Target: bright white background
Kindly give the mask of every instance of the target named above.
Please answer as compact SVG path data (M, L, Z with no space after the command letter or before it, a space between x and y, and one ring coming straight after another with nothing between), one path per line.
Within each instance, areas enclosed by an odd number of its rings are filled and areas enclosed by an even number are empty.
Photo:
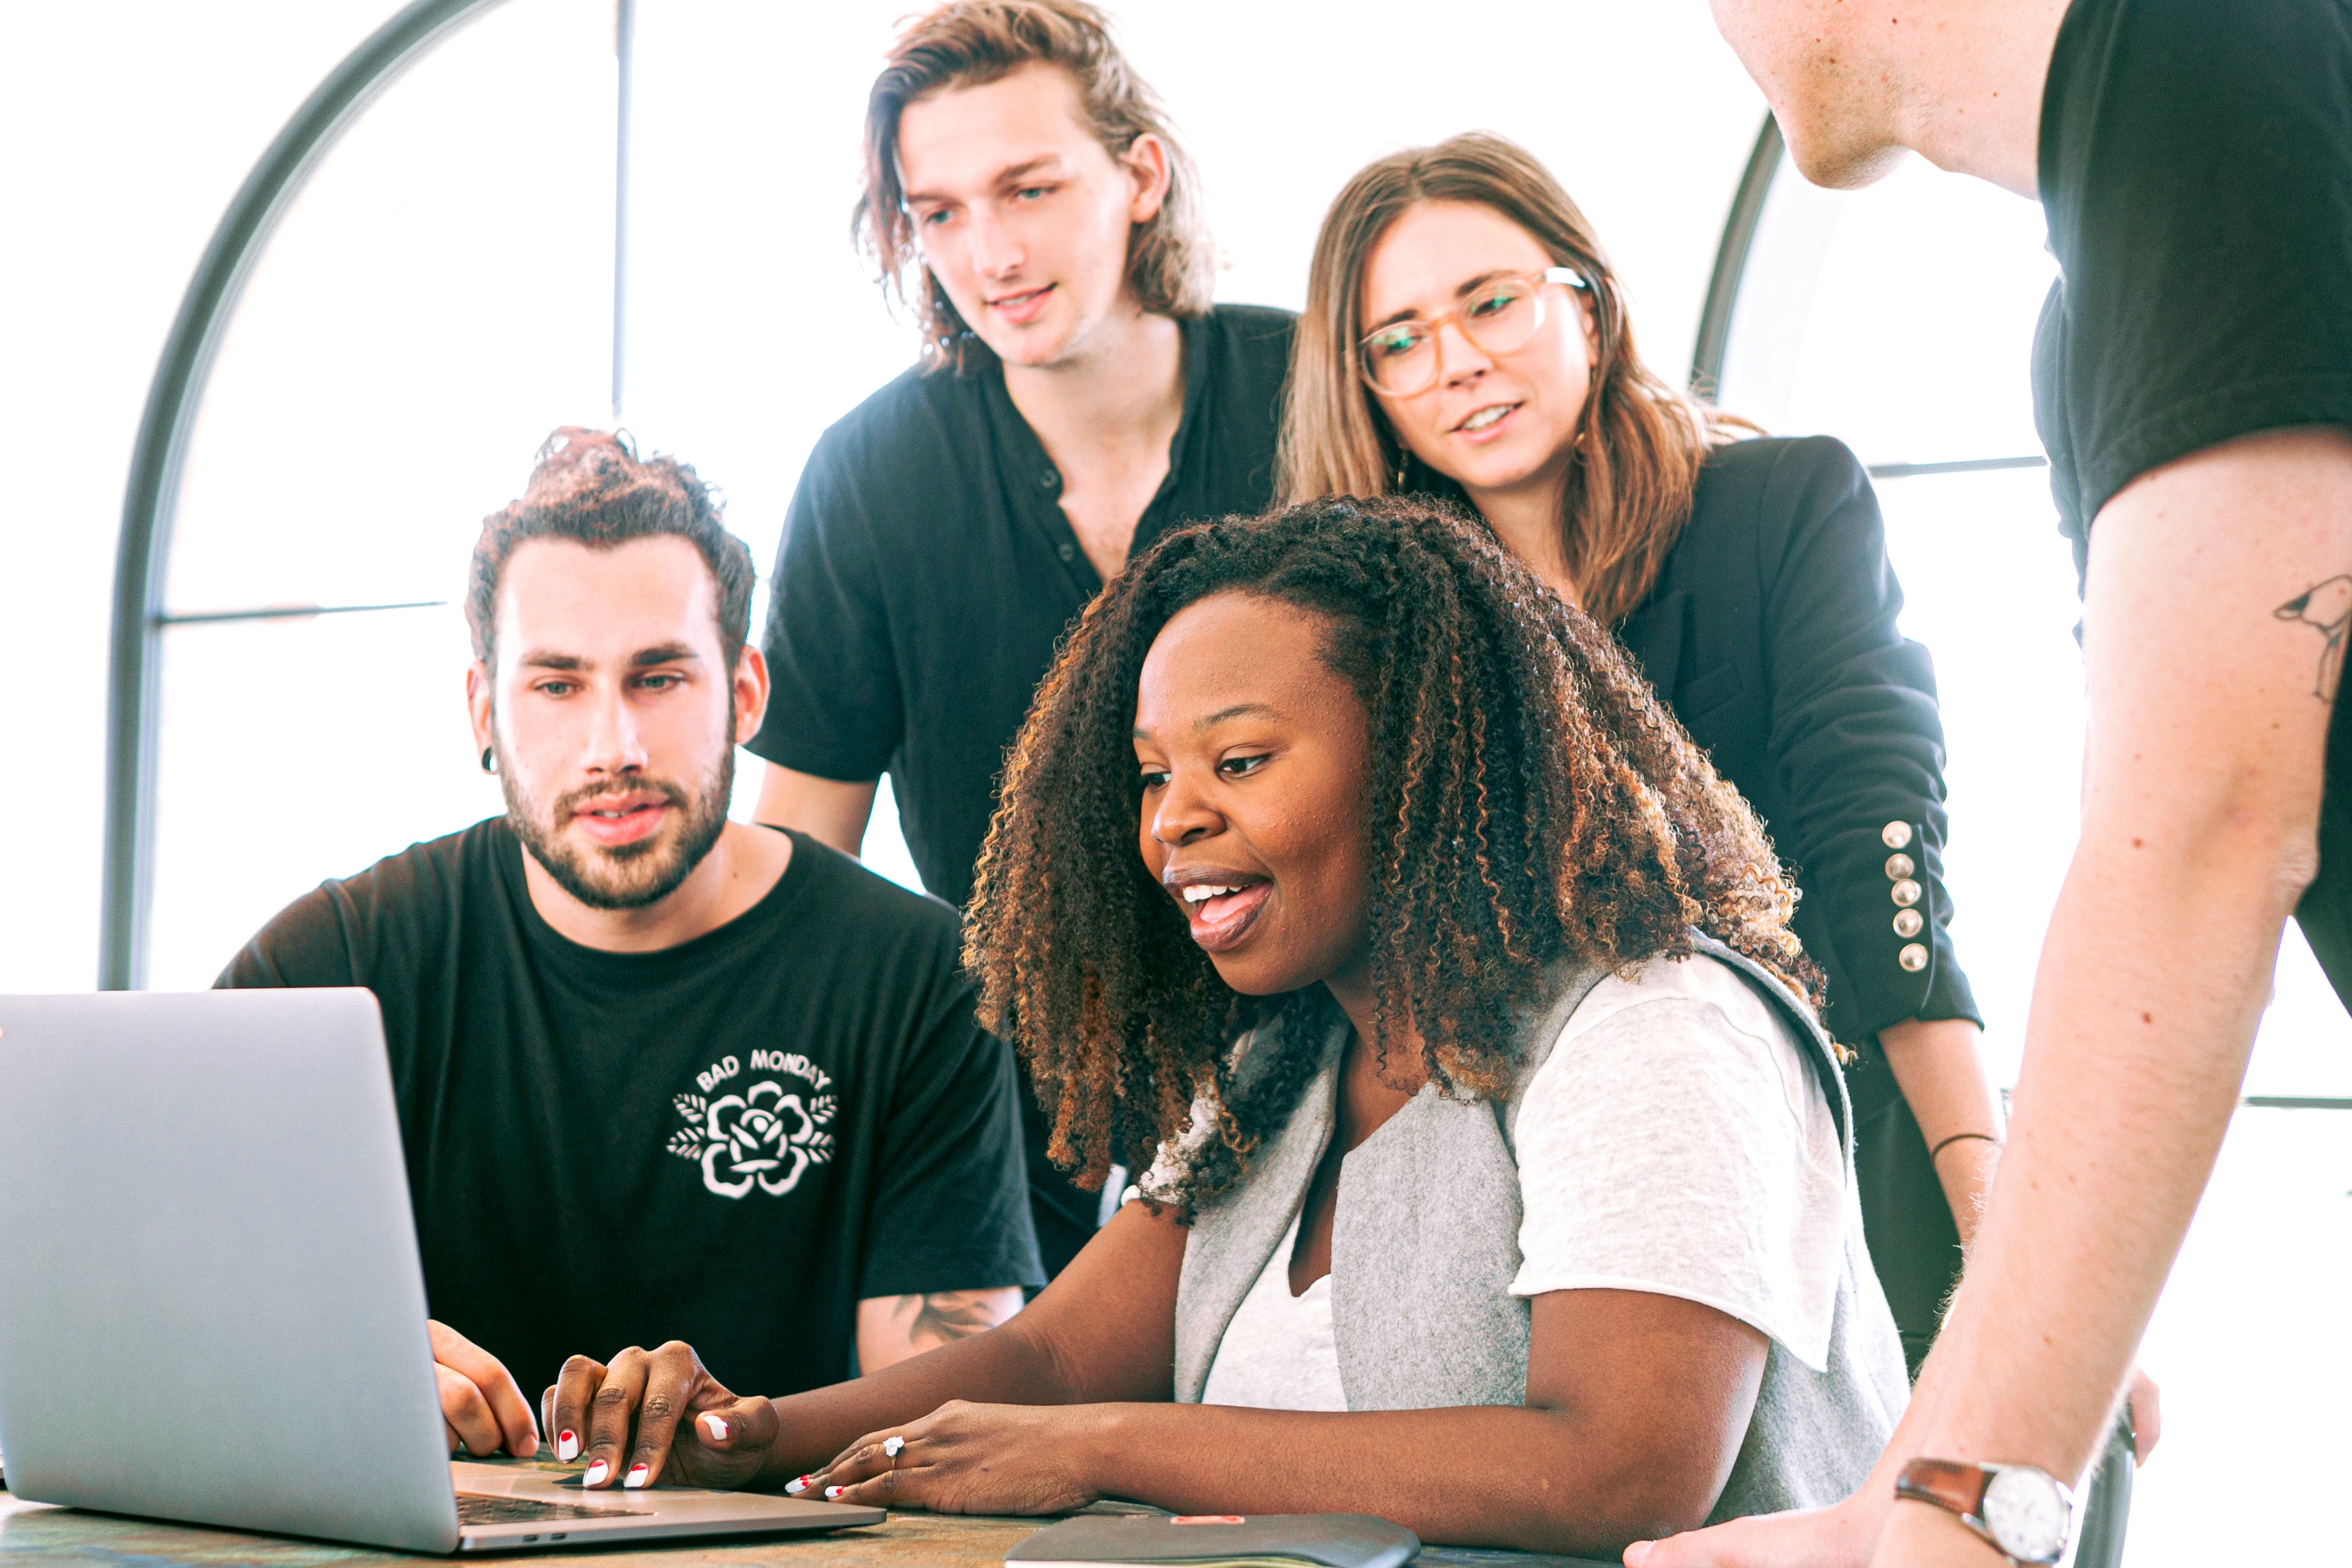
M609 422L613 67L610 0L511 0L396 84L326 162L260 265L222 354L191 458L168 601L177 611L456 598L478 519L519 490L534 444L554 423ZM107 615L125 465L154 358L202 243L257 154L320 77L391 11L386 0L244 0L218 5L17 6L0 74L0 117L16 182L0 254L0 426L15 439L0 515L0 763L18 791L18 825L0 847L0 990L86 988L95 973ZM1133 0L1118 8L1131 54L1169 100L1201 163L1224 258L1220 298L1296 306L1320 208L1348 172L1384 149L1480 126L1517 136L1550 162L1595 221L1629 285L1644 350L1664 370L1685 365L1716 241L1762 108L1694 0L1634 7L1586 1L1461 15L1402 4ZM627 425L726 487L733 523L765 566L802 457L820 430L906 362L909 347L845 243L863 92L902 0L809 6L646 0L639 18ZM310 884L496 809L495 789L472 768L458 701L463 632L448 608L175 630L166 636L153 983L200 986L269 912ZM2330 1315L2352 1281L2352 1155L2340 1114L2244 1111L2152 1333L2147 1357L2168 1388L2168 1449L2142 1480L2129 1560L2169 1564L2238 1548L2321 1546L2315 1511L2352 1364ZM2036 944L2072 839L2080 702L2072 575L2038 472L1888 482L1889 538L1912 597L1906 628L1937 651L1952 747L1954 930L1985 1006L1998 1071L2011 1077ZM2031 454L2023 351L2048 267L2032 205L1916 166L1846 204L1814 293L1771 303L1799 347L1794 382L1760 413L1778 430L1838 433L1874 463ZM2352 1094L2352 1029L2292 942L2249 1090L2271 1094ZM874 862L908 875L886 819L868 842ZM2233 1498L2291 1499L2284 1518L2247 1521Z

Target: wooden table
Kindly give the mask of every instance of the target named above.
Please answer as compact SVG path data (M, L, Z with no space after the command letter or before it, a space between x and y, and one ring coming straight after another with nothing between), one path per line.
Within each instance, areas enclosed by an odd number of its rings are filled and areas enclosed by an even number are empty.
M134 1568L362 1568L365 1565L416 1564L427 1559L392 1551L174 1524L26 1503L0 1492L0 1568L63 1568L90 1564ZM1005 1551L1045 1522L1033 1518L945 1516L895 1511L883 1524L822 1535L730 1542L688 1541L573 1552L530 1551L467 1559L533 1565L595 1564L602 1568L682 1568L688 1564L789 1565L793 1568L1001 1568ZM1417 1559L1417 1568L1591 1568L1578 1559L1496 1551L1430 1547ZM1125 1511L1125 1505L1097 1505Z

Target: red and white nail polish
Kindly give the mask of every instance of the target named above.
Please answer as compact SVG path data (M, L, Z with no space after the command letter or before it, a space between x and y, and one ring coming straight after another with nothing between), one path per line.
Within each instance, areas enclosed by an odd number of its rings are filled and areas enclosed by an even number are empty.
M557 1455L559 1462L569 1463L577 1458L580 1449L580 1444L575 1432L565 1429L559 1434L557 1441Z
M600 1458L591 1463L583 1479L583 1486L592 1488L601 1485L611 1473L611 1468L605 1460Z
M624 1480L624 1488L630 1490L641 1489L648 1484L650 1478L650 1469L648 1465L641 1462L631 1467Z
M728 1423L716 1413L705 1413L701 1419L712 1441L725 1441L729 1435Z
M798 1477L785 1487L784 1490L787 1496L797 1495L809 1488L813 1478L804 1474Z
M837 1500L848 1488L838 1485L829 1485L824 1490L824 1496L829 1500Z

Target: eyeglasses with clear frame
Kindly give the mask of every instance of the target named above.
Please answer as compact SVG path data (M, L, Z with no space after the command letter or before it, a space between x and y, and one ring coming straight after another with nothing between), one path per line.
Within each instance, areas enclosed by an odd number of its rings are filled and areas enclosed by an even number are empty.
M1387 324L1364 336L1355 348L1358 373L1374 392L1391 397L1412 397L1435 384L1442 371L1439 331L1450 322L1482 353L1504 356L1524 346L1542 327L1546 318L1544 285L1554 283L1589 293L1591 285L1579 271L1566 267L1552 267L1540 272L1489 278L1461 307L1430 319L1409 319Z

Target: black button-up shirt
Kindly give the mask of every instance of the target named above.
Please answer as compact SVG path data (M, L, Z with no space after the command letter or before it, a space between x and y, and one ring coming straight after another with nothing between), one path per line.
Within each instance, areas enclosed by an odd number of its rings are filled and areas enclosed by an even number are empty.
M792 504L772 590L764 647L773 680L770 706L751 750L788 768L843 781L891 777L907 844L928 889L961 906L991 819L997 772L1065 630L1102 586L1059 503L1063 479L1007 393L999 364L989 357L969 371L902 374L826 432L811 455ZM1136 528L1133 554L1185 520L1263 510L1271 501L1280 400L1294 318L1271 308L1223 306L1185 326L1185 400L1166 478Z

